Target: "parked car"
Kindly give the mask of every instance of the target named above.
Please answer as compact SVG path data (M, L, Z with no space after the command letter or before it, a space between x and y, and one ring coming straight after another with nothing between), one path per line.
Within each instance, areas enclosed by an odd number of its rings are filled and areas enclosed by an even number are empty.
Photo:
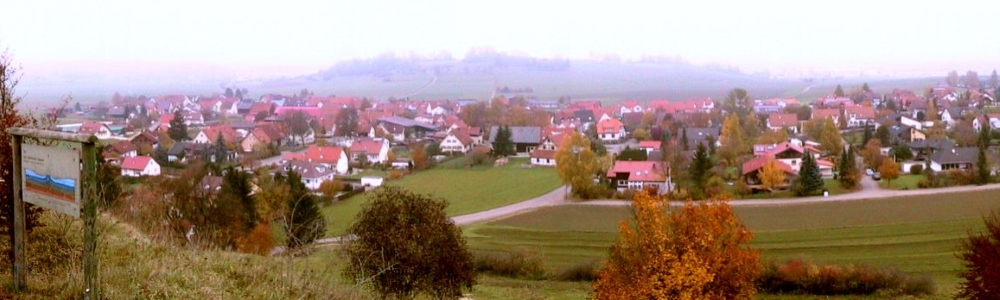
M872 176L873 180L878 181L881 179L880 174L879 172L875 172Z
M875 175L874 174L874 170L870 168L866 169L866 175L871 176Z

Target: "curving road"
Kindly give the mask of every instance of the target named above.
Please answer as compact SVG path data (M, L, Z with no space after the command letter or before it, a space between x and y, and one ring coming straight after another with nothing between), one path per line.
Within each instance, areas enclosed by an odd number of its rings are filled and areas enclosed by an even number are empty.
M941 194L970 191L1000 189L1000 184L994 184L979 186L963 186L929 189L903 190L893 190L881 189L876 181L865 175L861 181L862 190L845 194L825 197L821 196L786 198L779 198L755 200L735 200L728 202L734 206L763 206L796 205L825 202L851 201L925 195ZM564 200L565 189L561 187L553 191L539 197L510 205L476 213L453 217L456 224L463 225L479 222L493 220L543 207L562 205L622 206L630 205L631 201L619 200L596 200L575 202ZM684 201L672 201L670 205L675 206L683 205Z

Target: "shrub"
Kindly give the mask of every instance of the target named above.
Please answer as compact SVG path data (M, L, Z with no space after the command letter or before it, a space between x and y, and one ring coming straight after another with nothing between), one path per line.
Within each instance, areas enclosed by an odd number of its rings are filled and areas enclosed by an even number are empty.
M276 242L274 236L271 226L266 222L257 225L248 235L237 240L236 245L237 250L241 252L262 255L268 255L272 249L276 246Z
M875 294L902 295L926 295L935 293L934 282L927 276L915 278L893 269L877 268L864 265L850 265L846 266L828 265L819 265L798 260L793 260L781 265L771 264L765 267L763 273L758 282L758 287L761 291L769 293L803 293L817 295L871 295Z
M561 270L551 276L551 279L561 281L584 281L591 282L597 279L599 275L599 264L595 262L588 262L584 263L580 263Z
M403 172L399 170L393 170L388 173L388 180L395 180L400 178L403 176Z
M919 175L923 172L923 168L924 168L922 164L913 164L915 165L911 165L909 172L913 175Z
M1000 256L996 255L1000 247L1000 214L993 212L988 216L984 218L986 232L980 233L969 233L969 237L962 242L962 251L959 256L965 268L960 275L963 280L957 297L969 299L997 299L1000 295L1000 277L997 272L1000 268Z
M475 267L477 272L513 278L537 280L545 277L545 271L541 257L530 251L523 249L517 249L511 252L499 254L495 253L475 254Z

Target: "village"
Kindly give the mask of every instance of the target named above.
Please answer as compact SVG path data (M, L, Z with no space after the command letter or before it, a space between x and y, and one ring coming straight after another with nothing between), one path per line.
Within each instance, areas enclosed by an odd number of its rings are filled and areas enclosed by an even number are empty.
M318 190L323 182L346 182L357 187L373 187L438 162L457 157L524 157L532 167L557 167L557 153L561 150L579 154L581 146L564 143L571 134L586 135L589 147L602 158L600 170L589 170L596 185L605 187L598 193L573 192L580 198L611 198L624 191L652 187L676 199L708 197L697 190L739 198L769 196L761 195L791 189L807 155L811 157L826 185L806 196L845 190L837 179L842 155L853 152L863 158L864 176L881 176L880 167L889 160L898 173L887 179L906 178L893 189L973 184L946 171L976 169L980 131L1000 128L1000 110L995 105L996 74L989 80L951 81L920 91L894 89L878 94L865 84L846 93L841 86L821 99L754 99L744 90L734 89L726 99L699 98L683 100L627 100L614 103L591 100L539 100L532 97L528 87L523 94L504 93L488 100L379 100L350 96L317 96L306 90L294 95L267 94L252 100L246 90L228 88L224 93L208 96L168 95L151 97L118 95L96 105L67 107L59 130L93 134L105 143L103 157L127 177L169 176L194 161L222 164L246 170L267 167L274 171L297 170L307 188ZM690 165L700 144L714 160L709 174L700 179L690 177ZM991 176L995 173L997 160L994 147L985 147ZM765 168L773 174L779 169L782 175L762 181ZM496 149L499 136L512 151ZM483 163L483 158L468 161Z

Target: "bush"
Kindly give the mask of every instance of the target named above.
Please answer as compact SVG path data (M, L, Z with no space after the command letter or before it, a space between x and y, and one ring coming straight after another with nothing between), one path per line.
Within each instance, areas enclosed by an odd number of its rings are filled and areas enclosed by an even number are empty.
M274 236L271 226L266 222L257 225L247 236L237 239L236 246L237 250L241 252L262 255L268 255L272 249L276 246L276 242Z
M582 281L591 282L597 279L599 275L599 264L595 262L589 262L585 263L581 263L565 268L551 276L551 280L566 281Z
M393 170L388 173L388 175L387 179L390 180L395 180L400 178L404 175L402 171L398 170Z
M965 269L959 274L962 280L957 297L967 299L997 299L1000 295L1000 278L996 272L1000 266L1000 256L997 255L997 251L1000 247L1000 215L995 211L988 216L984 217L985 232L970 232L969 237L962 242L961 249L959 256Z
M913 175L918 175L922 174L924 167L922 164L913 164L915 165L911 165L909 172Z
M512 278L536 280L545 278L545 270L540 256L530 251L523 249L518 249L508 253L480 253L475 256L475 266L477 273L483 273Z
M935 293L936 288L932 280L926 276L915 278L893 269L878 268L862 265L839 266L835 265L819 265L798 260L793 260L781 265L773 264L766 266L757 286L760 290L767 293L803 293L815 295L872 295L877 293L881 295L926 295Z

